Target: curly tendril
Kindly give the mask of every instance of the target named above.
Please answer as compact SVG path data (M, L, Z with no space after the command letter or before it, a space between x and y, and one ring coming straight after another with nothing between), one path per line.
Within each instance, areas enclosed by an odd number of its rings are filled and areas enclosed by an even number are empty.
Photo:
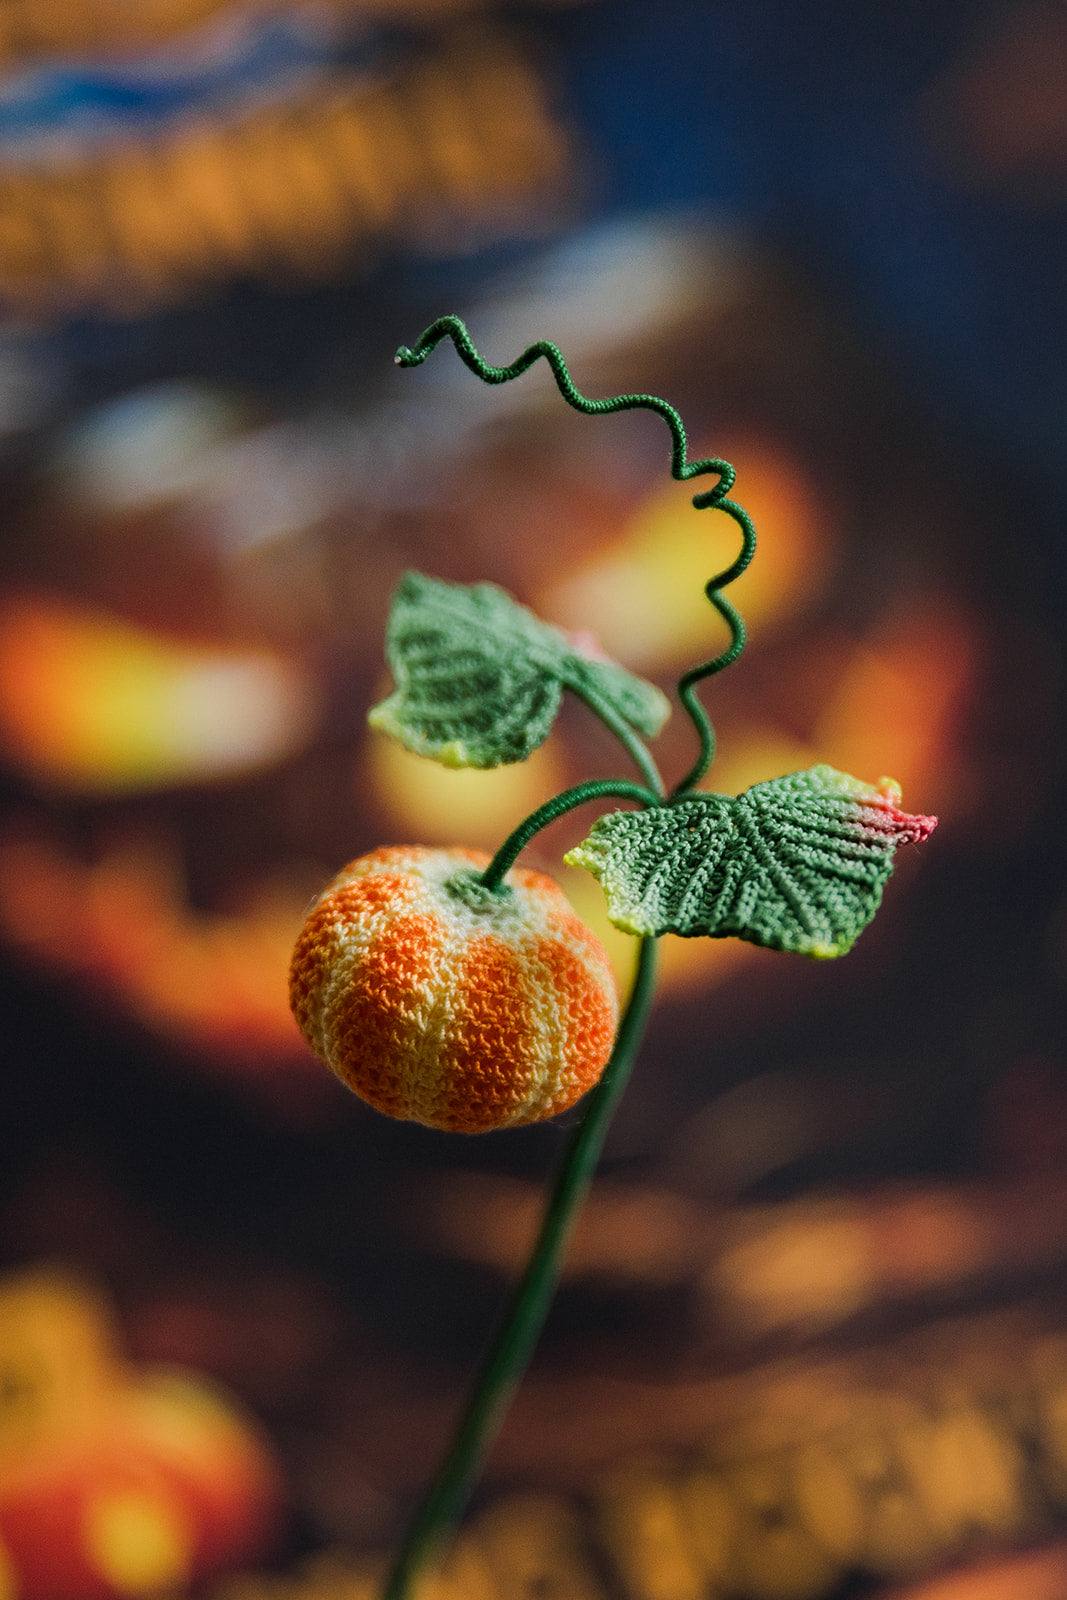
M630 394L601 399L588 399L575 387L559 347L544 339L531 344L512 364L502 367L488 365L479 355L461 318L450 314L437 319L420 336L413 347L400 345L394 361L403 368L420 366L443 339L450 337L461 360L481 380L493 386L520 377L542 356L549 365L562 397L576 410L587 415L605 415L632 409L648 409L662 416L672 436L671 475L676 481L687 481L708 473L718 474L718 484L694 496L691 504L698 510L717 508L735 520L743 538L737 559L706 582L705 594L730 628L731 644L717 656L688 670L677 683L679 697L696 730L700 748L695 764L672 792L676 797L693 788L706 773L715 755L716 740L713 725L696 692L697 684L732 664L740 656L746 641L746 627L737 610L721 592L744 572L756 550L756 532L747 511L728 497L736 476L733 466L723 459L711 457L689 462L685 429L677 410L666 401L651 394Z

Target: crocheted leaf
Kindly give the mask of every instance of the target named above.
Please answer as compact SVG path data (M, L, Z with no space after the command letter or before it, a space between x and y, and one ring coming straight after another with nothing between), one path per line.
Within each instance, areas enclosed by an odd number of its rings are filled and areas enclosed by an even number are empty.
M408 748L448 766L486 768L522 761L545 740L558 712L563 687L589 688L641 732L656 733L670 708L662 693L609 660L592 659L576 650L562 632L543 623L494 584L455 585L416 573L407 573L394 595L386 636L386 654L396 682L396 691L369 713L370 724L398 738Z
M580 694L586 687L596 696L607 703L632 727L647 737L654 738L660 731L670 714L671 707L668 699L656 686L634 675L609 658L589 656L569 648L560 668L563 684Z
M737 798L696 792L662 808L610 814L598 820L586 841L566 856L568 863L589 868L605 888L610 919L623 930L640 935L735 936L763 946L824 958L845 954L876 912L899 844L926 839L938 820L899 811L900 789L886 778L875 788L822 764L806 771L755 785Z

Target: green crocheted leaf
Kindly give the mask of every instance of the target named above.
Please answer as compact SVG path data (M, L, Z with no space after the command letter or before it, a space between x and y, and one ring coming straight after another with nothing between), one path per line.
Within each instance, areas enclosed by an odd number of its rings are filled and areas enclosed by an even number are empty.
M407 748L449 766L485 768L521 761L544 741L555 719L564 687L591 691L640 732L657 733L670 708L661 692L610 661L585 656L558 630L543 623L494 584L457 585L410 572L401 581L394 596L386 637L386 654L396 682L395 692L369 712L369 723L399 739Z
M638 935L735 936L763 946L824 958L845 954L875 914L899 844L926 839L938 820L899 811L900 789L886 778L875 788L822 764L805 771L755 785L737 798L696 792L663 807L607 815L598 820L587 839L566 857L568 863L589 868L604 886L610 919L622 929Z
M560 668L563 684L577 693L587 690L604 701L637 731L653 739L660 731L670 714L671 707L668 699L656 686L634 675L609 658L583 654L574 649L568 649Z

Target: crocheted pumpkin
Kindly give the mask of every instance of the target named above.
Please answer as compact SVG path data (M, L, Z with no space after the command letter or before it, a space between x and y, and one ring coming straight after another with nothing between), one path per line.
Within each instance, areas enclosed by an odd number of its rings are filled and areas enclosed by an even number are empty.
M474 850L395 847L378 850L347 865L316 902L296 945L290 973L290 1000L295 1017L311 1046L348 1086L381 1112L444 1130L476 1132L539 1121L568 1108L598 1080L611 1052L617 1017L617 994L602 944L575 915L557 883L538 872L513 868L498 891L487 891L478 880L490 858Z

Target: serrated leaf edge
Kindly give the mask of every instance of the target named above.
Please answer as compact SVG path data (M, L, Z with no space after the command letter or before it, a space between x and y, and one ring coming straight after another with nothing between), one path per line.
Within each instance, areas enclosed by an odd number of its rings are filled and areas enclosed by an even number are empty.
M482 598L501 608L498 636L509 650L522 651L531 670L562 692L566 688L580 697L590 681L594 696L606 700L616 714L635 731L654 737L670 715L670 702L658 687L607 656L602 663L579 652L562 629L544 620L500 586L487 581L464 585L411 570L402 575L393 593L386 631L386 654L396 685L391 693L367 712L368 725L394 738L412 752L452 769L488 770L526 760L548 737L559 711L558 701L545 732L521 755L485 761L467 740L436 741L416 732L403 717L403 708L413 675L404 657L403 646L393 638L400 606L416 606L423 600L457 616L462 627L469 623L468 606ZM632 705L623 710L624 696L598 680L617 672L631 688L634 700L645 699L649 715L635 719ZM599 666L610 670L599 674Z
M677 928L657 928L650 918L640 918L639 910L612 912L604 875L610 861L607 841L595 837L596 828L604 821L631 813L618 811L599 818L589 836L563 856L566 864L590 871L605 890L609 920L618 930L640 937L659 937L671 932L677 937L739 938L758 947L800 954L819 960L835 959L849 952L872 921L882 903L885 883L893 871L895 852L902 844L924 840L936 825L938 818L900 812L901 788L893 779L882 778L872 786L823 762L800 772L782 775L784 779L802 778L811 780L796 789L796 800L815 799L819 779L827 783L827 799L836 795L842 802L876 814L891 813L915 825L898 836L890 850L885 881L867 884L872 901L869 915L852 938L830 943L812 937L810 943L786 943L784 939L755 939L749 933L727 928L714 932L684 932ZM719 801L735 807L754 791L783 780L770 778L751 785L738 796L719 795L706 791L691 791L677 798L677 805L692 801ZM746 828L746 846L755 854L762 856L761 841L750 839ZM779 881L779 892L790 900L794 898ZM805 922L799 907L795 907L798 922ZM779 870L771 875L780 879ZM763 862L768 871L772 864Z

